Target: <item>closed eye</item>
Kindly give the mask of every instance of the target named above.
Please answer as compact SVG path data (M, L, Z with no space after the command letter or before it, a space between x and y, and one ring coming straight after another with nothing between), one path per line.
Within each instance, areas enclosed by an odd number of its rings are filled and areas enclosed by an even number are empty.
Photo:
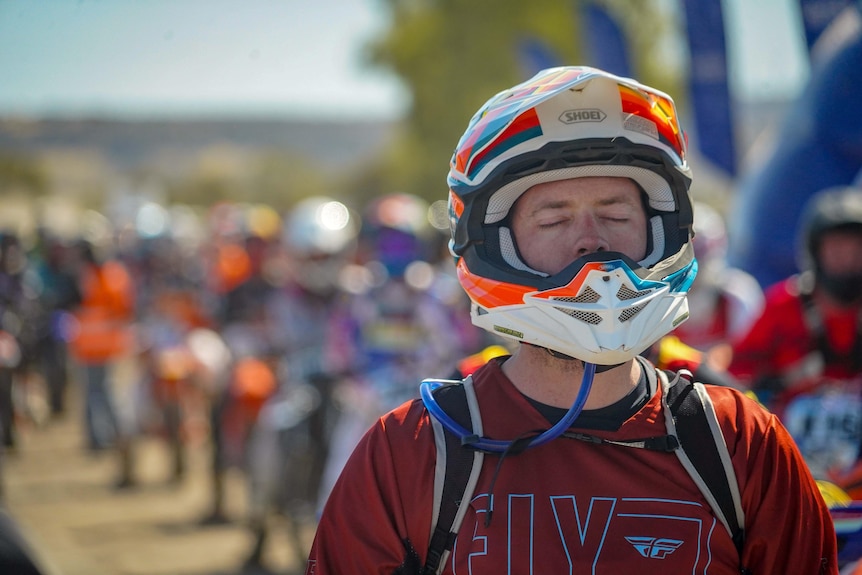
M561 220L557 221L539 224L538 227L541 229L549 229L560 226L560 225L564 224L567 220Z

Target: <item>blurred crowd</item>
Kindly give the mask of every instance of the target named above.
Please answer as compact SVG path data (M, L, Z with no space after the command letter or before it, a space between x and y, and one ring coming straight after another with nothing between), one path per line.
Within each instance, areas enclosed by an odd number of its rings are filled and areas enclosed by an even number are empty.
M143 437L159 437L171 448L170 481L180 481L186 472L188 447L192 442L210 448L210 508L200 517L201 524L226 523L225 476L229 469L243 473L248 490L247 522L255 538L245 562L261 563L273 514L280 514L291 524L297 557L306 554L301 532L315 522L329 491L357 441L378 416L416 396L424 378L460 378L507 349L471 324L468 301L457 281L448 248L447 212L412 195L396 193L380 196L359 209L327 197L308 197L283 214L261 205L220 204L208 209L195 236L172 224L171 212L153 203L141 205L135 225L97 239L60 237L44 229L29 239L4 231L0 239L0 434L5 452L20 450L19 425L43 425L58 417L80 418L82 450L110 453L118 461L112 487L123 489L140 482L136 452ZM825 192L813 200L800 236L800 274L764 291L752 276L727 264L728 233L720 210L702 203L695 207L695 251L700 271L688 297L692 318L643 354L660 367L690 369L702 382L746 388L783 418L819 476L856 494L862 438L862 352L862 211L859 188ZM69 414L73 393L82 412Z
M32 239L4 231L0 243L0 418L4 451L20 450L19 426L49 424L54 417L73 417L81 420L81 449L117 457L116 489L134 486L141 475L136 456L142 437L158 437L170 445L172 481L180 481L186 472L188 447L192 442L211 446L211 506L201 523L225 523L225 473L236 468L247 477L249 520L257 541L247 561L260 561L271 512L284 513L298 529L312 521L353 446L376 417L418 394L418 382L427 377L459 377L458 362L494 343L470 323L469 304L455 277L446 245L447 214L413 195L389 193L357 210L328 197L308 197L283 214L262 205L218 204L201 217L197 236L182 232L189 227L171 225L171 211L152 203L141 204L133 225L96 238L64 238L42 229ZM83 412L68 413L73 393Z

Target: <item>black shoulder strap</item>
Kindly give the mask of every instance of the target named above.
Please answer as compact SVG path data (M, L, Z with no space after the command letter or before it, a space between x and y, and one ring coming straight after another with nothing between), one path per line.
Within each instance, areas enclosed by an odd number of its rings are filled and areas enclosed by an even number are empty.
M456 435L446 431L432 416L437 452L437 462L435 474L434 512L432 534L422 575L432 575L439 572L443 562L453 546L466 509L460 506L469 504L483 460L483 453L465 447ZM475 404L471 378L463 381L442 386L434 391L435 399L442 409L463 427L481 435L481 423L477 407L471 408L469 399L471 395Z
M703 384L694 382L683 376L666 372L669 382L666 395L666 403L672 415L676 433L682 449L675 451L683 464L709 502L719 519L729 531L741 558L744 541L744 516L742 512L739 490L728 449L716 417L713 405ZM743 568L741 573L749 573Z

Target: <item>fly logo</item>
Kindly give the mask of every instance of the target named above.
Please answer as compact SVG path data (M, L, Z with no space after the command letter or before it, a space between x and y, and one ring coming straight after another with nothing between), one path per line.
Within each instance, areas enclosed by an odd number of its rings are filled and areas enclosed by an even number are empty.
M684 541L663 538L643 537L628 537L624 538L645 558L656 559L663 559L680 547Z

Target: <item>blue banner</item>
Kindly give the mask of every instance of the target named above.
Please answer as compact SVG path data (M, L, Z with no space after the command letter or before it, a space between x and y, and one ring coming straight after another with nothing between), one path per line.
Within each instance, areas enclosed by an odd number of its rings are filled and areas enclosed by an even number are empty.
M695 144L704 157L731 177L736 175L737 163L733 121L731 110L728 80L725 35L721 0L684 0L687 37L690 53L689 87L694 117Z
M760 163L758 169L746 175L739 183L731 225L730 263L752 273L764 288L797 272L799 221L804 204L816 193L826 188L862 182L862 96L862 29L857 28L853 34L845 34L843 43L839 45L814 69L808 84L784 117L773 147Z
M603 6L596 2L586 0L580 3L581 49L584 55L584 61L589 65L620 76L629 77L633 76L628 55L628 43L622 28L612 14Z
M520 67L523 71L524 78L529 78L542 70L563 65L558 55L544 42L537 38L530 37L521 40L518 45L518 55Z
M808 49L810 51L822 33L839 13L847 7L854 3L855 0L800 0L800 5L801 17Z

